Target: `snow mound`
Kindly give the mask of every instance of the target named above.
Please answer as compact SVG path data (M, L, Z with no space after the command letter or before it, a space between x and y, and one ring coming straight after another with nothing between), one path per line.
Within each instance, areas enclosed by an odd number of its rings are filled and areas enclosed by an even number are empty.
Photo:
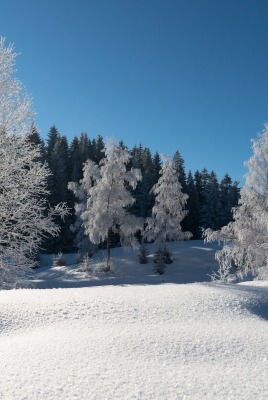
M223 285L212 283L182 285L172 284L152 285L110 286L49 290L18 290L0 292L0 314L1 318L0 337L1 364L0 398L6 399L49 400L60 399L69 400L120 399L124 400L145 399L159 400L186 399L220 399L263 400L268 398L267 372L268 368L268 325L267 321L268 297L267 289L243 285Z

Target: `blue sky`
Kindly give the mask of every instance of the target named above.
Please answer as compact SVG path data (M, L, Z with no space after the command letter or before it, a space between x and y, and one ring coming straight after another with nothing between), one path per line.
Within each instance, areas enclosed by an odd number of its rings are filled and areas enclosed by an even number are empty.
M171 155L178 149L185 160L186 171L200 169L204 167L217 173L220 180L227 171L234 180L242 181L247 170L242 164L251 154L250 139L255 137L268 119L268 2L263 0L47 0L1 0L0 34L6 38L6 43L13 42L19 55L17 59L17 75L32 96L38 129L44 139L50 127L55 124L61 134L66 134L69 140L85 130L91 138L100 134L104 137L113 136L123 140L128 147L141 143L155 151Z

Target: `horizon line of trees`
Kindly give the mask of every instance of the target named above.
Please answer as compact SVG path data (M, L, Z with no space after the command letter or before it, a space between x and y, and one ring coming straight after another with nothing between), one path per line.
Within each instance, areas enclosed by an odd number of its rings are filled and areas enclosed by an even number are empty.
M70 209L70 213L64 221L59 218L58 223L62 230L58 237L50 237L43 242L42 251L54 253L73 251L77 249L79 239L74 229L76 220L75 207L76 200L74 195L68 188L68 182L79 183L83 177L83 167L88 159L99 165L104 156L105 143L101 135L91 139L85 131L78 136L74 136L69 144L66 135L61 135L54 124L50 129L45 143L33 123L27 139L40 147L41 156L39 160L48 165L51 174L48 178L48 203L52 207L64 201ZM192 232L192 239L201 239L204 229L218 230L232 221L232 209L237 206L240 195L239 183L235 181L226 173L220 183L214 171L209 172L206 168L193 172L189 171L185 173L184 160L177 149L172 158L173 167L177 172L182 192L189 196L186 204L187 216L181 221L182 230ZM157 150L153 156L150 149L140 144L129 150L121 140L118 145L129 151L131 157L127 165L127 169L135 168L141 171L142 179L137 184L136 188L130 191L136 202L131 206L130 211L133 215L145 219L151 217L155 199L155 195L152 191L153 186L158 182L162 165L161 158ZM118 238L115 234L111 239L111 246L118 246Z

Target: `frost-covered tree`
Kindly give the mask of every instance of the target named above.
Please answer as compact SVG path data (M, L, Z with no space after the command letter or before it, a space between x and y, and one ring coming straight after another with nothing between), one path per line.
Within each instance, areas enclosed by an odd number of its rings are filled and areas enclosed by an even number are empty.
M135 188L138 182L141 178L141 174L138 169L134 169L127 171L126 166L130 160L130 156L129 152L118 145L115 141L110 139L105 143L104 153L105 157L101 161L99 165L90 160L87 161L84 167L84 175L80 184L86 192L87 198L85 209L81 211L81 217L85 231L92 243L99 244L104 241L107 243L107 270L110 270L110 243L111 233L119 234L121 245L135 243L135 233L142 228L142 221L128 212L128 208L133 204L134 200L130 192L127 187ZM78 194L79 188L77 184L70 183L69 188L76 194Z
M67 211L64 207L59 206L45 214L47 189L46 183L49 172L47 166L38 161L41 156L39 147L29 141L27 137L32 121L31 102L20 82L13 76L14 72L15 54L12 46L5 47L4 40L0 38L0 287L13 287L20 284L26 270L35 265L34 256L40 245L44 236L48 233L56 236L60 230L54 222L55 214L65 215Z
M173 164L166 156L163 156L163 164L160 173L160 177L156 185L154 185L152 191L155 196L155 204L152 210L152 217L147 218L147 226L144 233L145 238L149 241L155 241L159 242L189 239L193 235L189 232L183 232L181 228L181 222L187 213L185 207L188 196L182 192L176 169L174 169Z
M236 266L241 274L246 274L250 271L255 271L262 267L267 266L268 260L268 126L266 123L264 131L257 138L252 141L253 154L246 164L249 170L246 176L246 180L241 192L241 197L239 201L239 205L233 209L233 221L218 231L206 230L205 235L206 241L213 241L217 240L223 242L223 248L216 253L216 257L219 262L220 266L219 274L221 279L228 280L229 273L232 266Z

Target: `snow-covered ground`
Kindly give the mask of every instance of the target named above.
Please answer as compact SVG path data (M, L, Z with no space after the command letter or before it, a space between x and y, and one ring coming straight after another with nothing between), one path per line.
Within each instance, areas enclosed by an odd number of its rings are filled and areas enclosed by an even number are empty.
M130 251L125 253L117 249L113 251L115 270L112 275L106 276L100 274L93 279L87 278L73 266L51 268L47 265L36 271L33 279L39 287L63 287L58 289L25 289L0 292L0 400L101 399L150 399L154 400L191 399L220 399L263 400L268 398L268 282L233 285L224 285L206 282L208 270L215 267L213 259L214 248L198 242L180 243L175 256L177 260L168 267L165 275L157 276L152 274L153 262L142 266L136 262L135 253ZM181 282L194 282L194 272L199 283L177 284Z

